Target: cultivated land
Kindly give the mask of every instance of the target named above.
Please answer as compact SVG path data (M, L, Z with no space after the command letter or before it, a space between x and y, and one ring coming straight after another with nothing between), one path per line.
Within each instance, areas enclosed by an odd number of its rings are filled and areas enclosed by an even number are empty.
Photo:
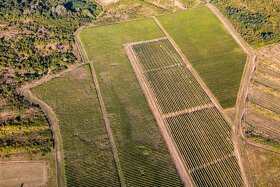
M192 180L196 186L202 186L206 184L212 186L243 186L243 182L238 163L234 154L233 145L231 139L231 128L220 113L214 106L209 97L192 74L175 49L167 39L162 39L157 41L153 41L136 44L133 44L127 48L135 57L130 57L133 66L143 89L147 88L146 95L151 107L155 102L157 107L151 109L159 112L162 118L157 121L163 120L163 125L168 129L173 140ZM153 101L149 100L149 94L153 97Z
M257 52L256 68L250 83L245 114L244 117L244 122L245 132L248 137L252 137L256 140L262 139L268 141L272 141L268 144L272 145L277 142L278 144L280 141L280 107L279 109L280 103L280 52L279 54L280 44L275 46L263 49Z
M158 127L138 83L131 66L123 50L123 44L163 37L163 35L155 23L151 18L137 21L85 29L78 35L82 43L88 58L94 65L101 90L115 139L124 176L126 185L141 186L178 186L182 185L178 175L162 137Z
M46 186L49 178L50 172L49 174L50 171L46 162L42 161L34 161L18 162L14 161L16 162L0 162L0 186L3 187L18 187L22 185L27 186Z
M229 108L235 106L236 99L246 59L246 55L233 39L227 32L223 25L213 13L206 7L200 7L185 12L161 16L157 18L169 34L175 41L195 69L211 91L219 101L223 108Z
M105 128L102 116L99 108L97 96L94 88L90 70L88 64L65 74L61 77L52 80L31 90L40 99L41 99L51 106L58 118L63 143L65 163L66 177L68 186L115 186L119 184L119 180L117 174L111 148Z

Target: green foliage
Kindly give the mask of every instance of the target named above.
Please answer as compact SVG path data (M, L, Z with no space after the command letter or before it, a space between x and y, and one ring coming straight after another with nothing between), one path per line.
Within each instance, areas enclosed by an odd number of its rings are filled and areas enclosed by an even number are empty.
M251 27L254 31L255 30L261 27L261 25L266 23L267 21L267 20L266 16L262 15L259 13L252 13L247 11L243 9L238 9L230 6L226 8L227 14L232 18L238 19L241 22L247 27Z
M160 22L175 41L186 56L192 65L220 103L225 108L229 108L235 106L235 104L244 67L246 60L246 55L234 40L228 33L217 17L206 7L201 7L184 12L165 16L158 17Z
M247 42L255 47L259 47L267 45L278 42L280 42L280 2L273 0L259 0L251 1L237 0L233 1L225 0L216 0L212 1L221 11L224 15L228 17L231 22L237 30L244 38Z
M39 79L48 74L57 73L65 69L70 65L75 63L77 59L74 52L74 36L73 34L78 27L93 20L97 13L92 12L92 15L82 15L78 12L67 11L63 5L66 1L62 0L57 1L49 0L0 0L0 47L1 51L0 62L0 111L1 115L0 120L0 128L4 126L24 126L28 125L37 127L42 125L48 127L48 123L45 117L37 106L31 104L16 92L17 87L32 80ZM0 158L8 156L15 153L26 152L39 152L44 153L52 147L53 142L51 132L32 139L25 134L17 134L6 138L4 134L1 138ZM22 117L31 110L36 114L36 116L28 115L29 118ZM96 5L90 2L91 12L95 9L101 9ZM15 113L16 115L5 116L6 113ZM14 143L12 144L6 143L9 141ZM45 139L49 141L42 141ZM35 148L33 144L36 144Z
M89 67L88 65L72 71L59 78L54 79L32 90L37 96L51 106L58 117L60 123L59 125L63 143L63 148L65 159L65 165L67 182L67 186L80 186L81 183L84 186L118 186L119 183L109 141L101 113L99 107L96 93L92 85L93 84Z
M84 0L71 0L64 4L65 7L69 10L74 12L78 12L83 13L81 14L85 16L92 17L96 15L96 13L97 5L91 2L92 1Z
M169 154L164 141L148 105L130 64L123 50L123 44L163 37L163 34L152 19L145 19L143 20L84 29L79 36L84 47L89 60L93 60L101 90L115 138L122 168L127 186L180 186L181 182Z

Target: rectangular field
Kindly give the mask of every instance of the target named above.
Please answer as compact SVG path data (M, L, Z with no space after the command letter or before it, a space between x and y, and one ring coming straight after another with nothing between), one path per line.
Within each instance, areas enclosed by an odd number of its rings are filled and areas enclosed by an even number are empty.
M59 120L59 125L62 137L65 161L66 178L68 186L115 186L119 185L119 181L116 170L110 145L102 116L99 107L96 93L94 89L90 70L88 65L86 65L70 72L61 77L52 80L31 90L35 95L52 107Z
M122 44L163 37L164 36L152 19L142 20L84 29L79 35L80 40L83 46L89 61L93 63L111 125L117 147L126 185L129 186L182 186L182 183L176 170L156 122L151 112L127 58L123 50Z
M22 184L26 185L27 186L46 186L49 178L50 173L47 163L42 161L25 161L19 162L21 161L14 161L16 162L10 161L12 162L0 162L0 186L3 187L17 187L22 186Z
M229 34L216 16L206 7L202 7L189 10L184 12L168 15L157 17L162 25L180 48L195 69L211 91L219 101L223 108L227 108L234 107L246 59L246 55Z
M195 186L203 186L207 183L207 186L243 186L243 181L238 163L234 153L234 149L231 134L231 128L223 116L214 105L206 93L192 74L183 60L179 56L175 49L167 39L161 39L148 42L130 44L125 48L140 83L150 105L158 121L163 121L164 128L168 129L171 140L176 144L177 150ZM168 63L165 62L168 58Z

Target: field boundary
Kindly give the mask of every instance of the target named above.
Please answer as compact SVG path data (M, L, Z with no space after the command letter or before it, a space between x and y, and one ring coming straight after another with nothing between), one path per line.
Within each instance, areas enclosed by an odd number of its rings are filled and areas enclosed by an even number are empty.
M181 57L186 64L193 75L198 82L209 97L210 99L221 114L228 124L228 125L232 123L232 121L225 113L223 109L219 103L217 99L200 77L199 75L188 60L184 54L173 39L156 18L157 17L153 17L153 19L156 23L158 26L166 36L170 42L174 47ZM232 139L234 147L234 152L237 159L238 163L244 183L246 187L249 186L248 183L247 178L245 173L245 169L243 164L241 160L241 157L239 153L238 145L237 141L235 137L234 127L233 125L232 134Z
M137 78L141 88L147 100L153 114L157 122L159 128L164 139L170 154L177 170L177 171L185 185L185 186L189 186L192 187L193 183L189 173L188 172L184 163L182 157L178 151L178 149L172 138L169 134L168 128L165 126L164 121L154 100L152 94L147 86L144 82L141 71L137 65L137 60L133 52L131 47L132 43L128 43L130 44L125 44L123 45L125 53L127 54L128 58L131 63L132 67L136 74L136 78ZM151 40L154 41L156 40Z
M100 107L106 129L108 135L112 150L113 155L115 162L116 167L118 174L119 179L121 187L126 187L124 175L122 170L120 160L118 156L118 152L117 147L115 142L108 115L106 109L101 92L97 78L95 70L92 63L89 63L90 65L92 79L99 103L99 107Z
M39 160L34 161L30 160L23 160L21 161L0 161L0 166L2 165L6 166L5 165L9 167L9 168L12 167L8 165L13 164L40 164L44 165L44 173L41 175L43 175L42 182L40 185L41 186L45 186L49 181L49 179L51 176L52 175L51 170L49 166L49 163L47 161ZM0 183L4 184L1 181L0 182ZM12 169L13 171L15 170L13 169ZM39 179L37 178L36 178L34 179Z
M38 98L34 95L32 93L30 90L35 87L39 86L55 78L61 77L63 75L71 71L87 64L89 63L79 63L71 66L67 69L60 72L56 74L53 74L47 75L40 79L29 82L17 88L17 92L22 95L29 101L32 103L39 105L39 106L45 114L50 126L53 136L55 144L54 148L55 150L56 173L57 183L58 187L62 187L66 186L66 181L65 170L64 166L65 164L63 152L63 144L61 134L59 128L59 120L58 120L56 115L53 111L52 108L43 101Z
M249 55L253 52L253 48L245 41L235 29L231 23L227 19L215 6L209 3L206 4L206 5L216 16L224 26L228 32L247 55Z
M120 160L118 156L118 152L111 126L107 111L105 105L100 88L96 74L96 72L92 62L89 59L83 46L81 42L80 43L79 35L83 28L84 27L80 27L75 33L75 39L78 50L81 56L83 56L82 59L85 64L88 63L90 67L92 79L94 87L95 92L96 90L97 97L104 122L104 123L108 136L112 150L112 152L119 179L121 187L126 187L124 175L122 170Z
M22 92L22 95L26 98L31 102L35 104L38 104L45 114L47 118L50 125L50 127L52 131L55 143L55 153L56 160L55 158L56 166L56 171L57 185L58 187L62 187L66 186L65 168L64 167L65 163L64 159L63 150L62 139L61 134L59 128L59 122L54 112L51 107L41 100L35 96L34 96L30 90L26 90Z

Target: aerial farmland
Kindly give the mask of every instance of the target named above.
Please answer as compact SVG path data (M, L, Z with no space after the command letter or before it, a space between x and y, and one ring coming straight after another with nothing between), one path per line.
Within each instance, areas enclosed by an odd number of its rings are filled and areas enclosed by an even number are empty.
M3 23L0 39L5 63L1 65L3 84L1 91L0 162L0 187L25 186L70 187L81 186L144 187L148 186L163 187L202 187L211 186L223 187L278 186L280 182L280 52L278 23L280 18L272 8L279 5L279 1L271 0L262 7L262 0L257 0L255 4L239 0L229 1L218 0L209 2L201 0L191 1L180 0L172 1L137 0L133 1L123 0L97 1L71 0L63 2L46 2L46 7L53 5L48 9L34 9L40 5L33 2L12 5L21 10L20 6L26 7L22 14L24 18L17 21L17 15L22 11L12 14L1 8ZM19 53L13 64L9 59L14 48L13 54ZM10 10L11 3L7 2L0 5ZM35 38L28 35L36 29ZM19 42L25 43L17 46L12 42ZM21 36L17 41L12 38ZM32 170L39 171L33 175ZM11 28L4 28L9 24Z

